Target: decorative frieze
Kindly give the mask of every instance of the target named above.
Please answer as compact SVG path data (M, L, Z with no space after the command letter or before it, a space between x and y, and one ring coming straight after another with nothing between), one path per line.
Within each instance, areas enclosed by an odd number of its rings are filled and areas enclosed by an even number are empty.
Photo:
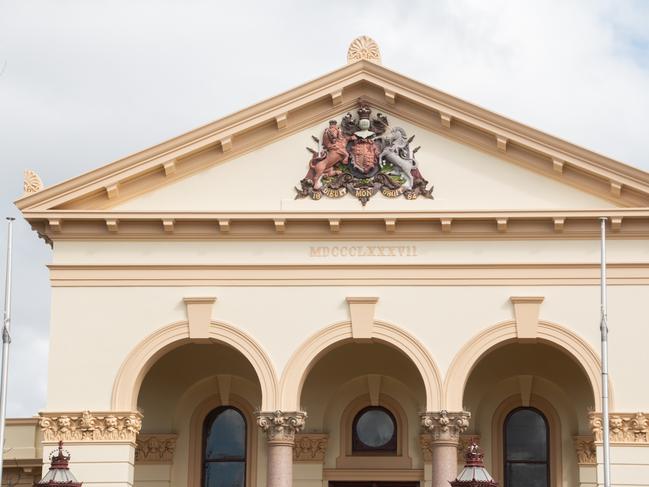
M325 455L328 444L328 434L304 433L306 434L295 434L295 443L293 451L293 458L294 462L311 463L320 463L324 462Z
M135 460L136 464L163 464L172 463L174 454L176 447L177 435L173 434L140 434L137 438L137 442L135 454Z
M459 442L461 433L465 432L469 425L470 413L465 411L457 412L450 412L443 410L438 412L429 412L421 414L421 425L431 436L432 441L446 441Z
M48 442L69 441L135 441L142 424L142 416L139 412L113 413L92 413L88 411L76 414L41 413L40 425L44 441Z
M596 448L594 436L575 436L574 439L575 450L577 459L579 465L592 465L596 464Z
M649 444L649 416L641 412L636 413L614 413L609 415L610 435L610 441L613 443L640 443ZM601 413L593 413L590 413L590 423L596 443L603 441L603 430L602 417Z
M305 412L295 411L297 412L283 412L278 410L274 412L263 412L257 413L257 422L259 426L267 435L269 441L275 441L294 442L295 438L295 434L303 429L307 416Z

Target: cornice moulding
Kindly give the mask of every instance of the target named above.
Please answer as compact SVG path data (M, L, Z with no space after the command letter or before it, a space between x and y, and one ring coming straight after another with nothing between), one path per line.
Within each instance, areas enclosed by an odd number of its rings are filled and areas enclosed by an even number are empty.
M248 240L282 239L289 240L379 240L478 239L482 238L503 239L598 239L600 232L600 217L605 216L611 220L609 238L649 238L649 209L640 208L597 210L482 210L471 211L333 212L320 211L302 212L125 212L60 210L56 211L25 212L25 216L39 234L50 240L135 239L175 239L186 240L217 239ZM173 220L173 232L164 224ZM385 227L385 220L393 222L392 226Z
M387 285L396 286L522 286L540 285L544 286L599 285L599 264L501 264L433 265L413 263L407 264L361 264L327 263L323 264L280 264L174 265L49 265L52 287L159 286L292 286L296 285L347 286ZM639 285L649 285L649 263L623 264L609 263L608 268L608 282L610 286Z

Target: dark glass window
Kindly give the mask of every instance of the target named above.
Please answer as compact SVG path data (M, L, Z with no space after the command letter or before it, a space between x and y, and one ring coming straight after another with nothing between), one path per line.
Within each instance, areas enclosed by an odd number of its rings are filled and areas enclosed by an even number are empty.
M375 454L395 454L397 449L397 424L391 412L384 408L371 406L363 409L355 416L352 426L352 453Z
M203 487L244 487L246 471L246 422L244 416L238 409L231 407L219 407L210 413L205 419L203 431Z
M550 487L549 452L549 430L547 420L541 412L533 408L518 408L511 412L507 417L504 424L504 465L505 487Z

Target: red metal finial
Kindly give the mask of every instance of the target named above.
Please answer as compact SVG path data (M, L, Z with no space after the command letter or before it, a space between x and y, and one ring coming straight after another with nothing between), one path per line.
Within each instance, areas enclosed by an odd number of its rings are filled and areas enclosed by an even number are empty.
M484 466L484 455L479 446L474 440L468 446L465 452L465 466L456 479L450 483L452 487L497 487L498 485L493 479Z
M76 487L81 487L82 483L77 481L71 471L70 473L69 466L70 454L63 449L63 442L59 441L57 450L52 451L50 455L51 464L49 470L43 478L39 481L34 483L34 487L41 487L46 486L53 487L57 486Z

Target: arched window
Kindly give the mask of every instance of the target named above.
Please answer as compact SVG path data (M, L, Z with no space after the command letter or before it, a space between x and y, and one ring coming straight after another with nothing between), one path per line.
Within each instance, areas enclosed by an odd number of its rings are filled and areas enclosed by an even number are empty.
M375 454L394 455L397 451L397 423L392 413L385 408L377 406L371 406L365 408L358 412L353 421L352 426L352 453L363 454Z
M238 409L231 407L219 407L213 411L206 417L203 428L203 466L202 483L203 487L245 487L246 473L246 422L243 414Z
M550 487L549 446L549 429L547 419L538 409L527 407L521 407L510 412L504 422L503 442L504 448L504 471L505 487Z

